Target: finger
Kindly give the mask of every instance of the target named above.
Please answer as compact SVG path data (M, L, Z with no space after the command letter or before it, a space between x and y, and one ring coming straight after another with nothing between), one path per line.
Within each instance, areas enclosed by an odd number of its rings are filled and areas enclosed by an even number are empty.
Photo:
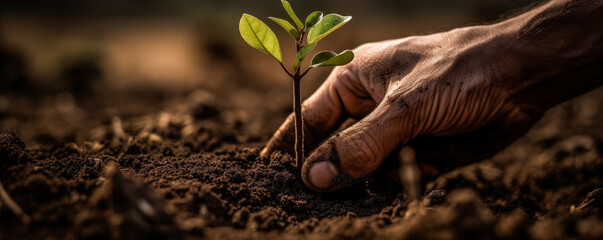
M362 91L355 83L353 75L347 68L339 67L334 69L327 79L316 92L303 102L302 107L302 113L304 120L304 141L305 153L309 152L341 125L350 113L345 108L346 102L350 102L349 93L355 91ZM261 152L261 156L265 156L276 150L294 155L295 129L295 122L294 115L291 113L275 133ZM353 102L346 105L363 106L367 104ZM366 107L366 114L375 106Z
M355 183L360 179L376 170L385 157L398 145L413 137L412 125L410 120L412 116L408 116L407 111L408 107L393 105L383 101L371 114L349 128L333 137L317 148L308 158L304 164L302 171L302 179L306 185L318 191L332 191L347 187Z

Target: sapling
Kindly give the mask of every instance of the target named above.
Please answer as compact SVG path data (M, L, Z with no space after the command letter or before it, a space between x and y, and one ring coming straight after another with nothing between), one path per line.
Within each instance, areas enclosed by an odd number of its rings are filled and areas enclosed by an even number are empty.
M286 20L272 17L268 17L285 30L295 41L296 55L293 61L291 71L283 64L281 51L278 39L274 33L267 25L257 18L248 14L243 14L239 23L239 30L242 37L250 46L267 54L276 59L282 68L293 81L293 85L294 99L293 103L295 122L295 159L297 168L301 168L304 161L304 155L303 144L304 140L303 131L303 117L301 111L301 102L300 83L302 78L307 74L310 69L319 67L344 65L350 62L354 57L352 50L346 50L338 54L331 51L323 51L316 54L312 59L309 65L302 71L301 65L306 55L314 49L319 41L351 20L352 16L344 16L333 13L326 15L319 11L311 12L303 24L294 12L289 2L282 0L281 2L285 10L295 25Z

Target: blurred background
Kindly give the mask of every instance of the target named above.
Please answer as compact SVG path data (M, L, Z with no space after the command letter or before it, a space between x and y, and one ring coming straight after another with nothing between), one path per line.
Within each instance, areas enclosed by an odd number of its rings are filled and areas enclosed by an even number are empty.
M2 57L2 88L21 86L30 84L39 90L101 90L97 87L125 90L135 89L141 86L166 90L181 91L197 87L232 90L240 85L257 85L263 82L288 85L285 76L270 58L248 47L241 39L238 32L238 21L243 12L252 14L266 21L279 36L286 60L293 57L289 36L276 25L266 19L269 15L288 19L278 0L268 1L247 1L237 0L205 1L201 0L151 1L116 0L100 1L85 0L52 2L46 1L9 1L3 1L0 16L0 42ZM401 0L364 1L360 0L339 0L329 1L307 0L292 0L291 4L303 20L313 10L354 16L353 21L321 44L318 49L330 48L336 51L354 47L362 43L440 31L470 24L488 23L520 10L534 1L526 0L426 0L419 1ZM325 75L326 70L311 77L314 85ZM230 83L241 78L246 81L238 84Z
M182 98L195 101L210 99L229 108L244 111L252 119L255 112L270 112L285 116L291 109L291 84L278 65L269 57L249 47L239 36L238 21L244 11L265 20L279 38L285 61L292 59L294 49L289 36L266 17L271 16L289 19L278 0L262 1L222 0L218 1L190 0L158 1L112 0L102 1L80 0L50 1L28 0L17 1L4 0L0 11L0 129L12 128L30 120L34 108L41 108L47 113L72 113L61 124L79 124L78 116L89 116L89 111L111 108L106 115L125 114L135 115L165 107L166 99ZM535 1L527 0L384 0L380 1L342 0L323 1L313 0L291 0L293 7L301 19L314 10L353 16L352 21L319 44L315 51L329 49L338 52L368 42L448 30L456 27L493 22L520 12ZM312 71L302 82L302 94L305 98L319 86L331 70L326 68ZM271 124L268 131L274 130L278 124ZM54 130L50 122L46 131ZM276 104L264 104L268 100Z

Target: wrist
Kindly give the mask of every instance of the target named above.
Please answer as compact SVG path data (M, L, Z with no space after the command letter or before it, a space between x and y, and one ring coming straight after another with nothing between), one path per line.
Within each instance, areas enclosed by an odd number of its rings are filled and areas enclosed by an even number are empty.
M536 108L545 109L581 94L602 84L601 78L603 63L603 47L600 43L603 39L603 34L600 30L603 26L603 1L586 1L554 0L519 16L491 26L492 31L499 32L505 46L499 46L502 50L499 56L502 60L501 69L505 71L513 71L504 81L512 100L522 105Z

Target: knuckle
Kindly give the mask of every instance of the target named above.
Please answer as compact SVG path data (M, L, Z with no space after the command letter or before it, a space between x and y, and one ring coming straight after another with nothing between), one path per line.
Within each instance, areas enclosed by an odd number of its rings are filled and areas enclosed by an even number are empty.
M338 84L347 82L351 80L352 69L351 68L352 63L350 63L343 66L338 66L334 68L332 72L327 81L332 83L334 84Z
M378 167L379 159L380 156L378 146L374 138L369 134L356 134L346 141L346 148L344 151L340 151L341 158L346 161L342 161L342 167L350 173L354 177L361 177L371 172Z
M386 99L387 99L386 103L393 107L398 107L402 109L404 108L408 108L409 106L408 102L404 96L403 98L403 94L399 92L392 92L392 93L388 95Z

